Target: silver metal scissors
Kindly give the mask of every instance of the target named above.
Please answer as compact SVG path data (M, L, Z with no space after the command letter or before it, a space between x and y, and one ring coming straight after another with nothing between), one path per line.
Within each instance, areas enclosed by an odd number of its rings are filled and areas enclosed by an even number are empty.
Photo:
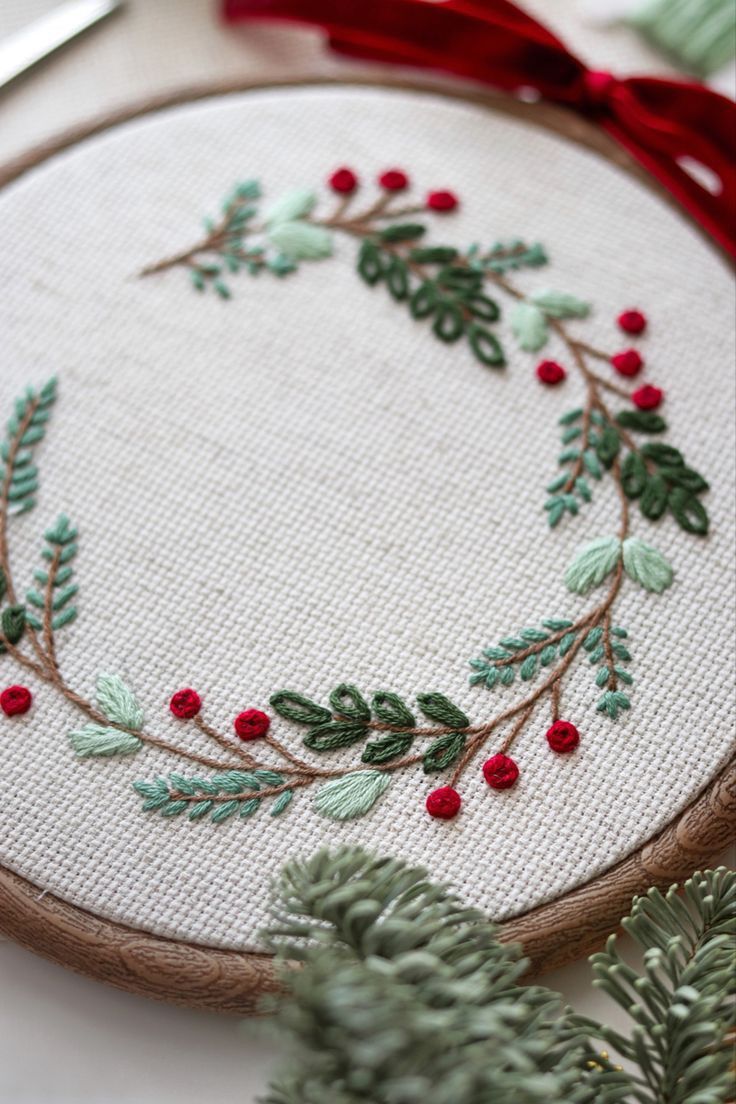
M0 42L0 90L5 87L58 49L122 7L124 0L72 0L35 21L27 27Z

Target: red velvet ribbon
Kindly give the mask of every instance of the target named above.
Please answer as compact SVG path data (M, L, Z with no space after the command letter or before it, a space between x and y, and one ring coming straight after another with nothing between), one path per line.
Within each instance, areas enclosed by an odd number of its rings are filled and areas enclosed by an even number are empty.
M565 106L596 122L654 175L717 242L736 257L736 105L727 98L697 83L645 77L617 78L610 73L589 70L549 30L507 0L295 0L223 0L226 20L273 19L318 25L328 33L330 46L338 52L359 58L441 70L507 90L535 89L543 98ZM707 167L716 186L712 192L684 168L681 159Z

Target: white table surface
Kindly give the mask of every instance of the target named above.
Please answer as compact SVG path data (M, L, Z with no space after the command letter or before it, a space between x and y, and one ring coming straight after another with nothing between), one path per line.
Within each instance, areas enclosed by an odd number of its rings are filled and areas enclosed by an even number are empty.
M0 1103L5 1104L191 1104L220 1099L255 1104L284 1048L265 1036L263 1025L161 1005L105 987L42 960L7 941L0 941ZM273 72L337 74L352 68L322 53L317 35L299 30L261 26L223 28L216 19L217 5L204 0L129 0L125 10L0 95L0 163L65 128L117 106L166 90L213 80L253 79ZM578 0L527 0L527 7L555 23L555 28L597 68L666 72L669 68L624 28L601 33L580 20ZM581 1012L621 1025L624 1019L590 985L590 969L583 961L548 975L545 980ZM56 6L55 0L0 0L0 38ZM719 861L735 866L736 850L732 848Z

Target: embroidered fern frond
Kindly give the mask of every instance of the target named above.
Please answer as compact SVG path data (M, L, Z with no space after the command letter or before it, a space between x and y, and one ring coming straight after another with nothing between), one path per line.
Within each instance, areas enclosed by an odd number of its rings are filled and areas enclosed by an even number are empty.
M6 505L7 516L12 516L27 513L35 506L38 487L38 471L33 462L33 448L44 438L46 427L56 395L56 379L52 378L38 391L28 387L23 396L16 400L12 414L5 427L5 433L0 442L0 493Z
M55 631L75 621L78 611L74 600L79 589L73 581L73 569L72 564L77 552L77 530L71 526L67 516L61 514L54 526L45 532L45 546L42 551L42 557L46 561L43 567L34 570L34 581L36 585L27 590L26 599L30 608L26 611L26 622L38 631L42 631L46 628Z
M190 822L208 818L212 823L219 824L236 816L245 820L259 811L265 799L275 798L270 804L270 815L275 818L284 812L292 800L293 792L281 774L272 770L255 769L251 771L234 770L205 777L170 774L168 780L160 777L151 782L135 781L132 788L143 798L143 811L156 812L165 817L175 817L185 813Z

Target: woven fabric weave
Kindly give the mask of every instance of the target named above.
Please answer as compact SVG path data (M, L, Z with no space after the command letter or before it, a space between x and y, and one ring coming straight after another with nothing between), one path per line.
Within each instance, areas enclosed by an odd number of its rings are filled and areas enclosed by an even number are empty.
M685 807L720 769L732 746L733 343L730 275L693 230L648 190L603 160L531 125L435 96L369 89L293 89L242 94L168 111L93 138L27 175L0 196L4 228L2 407L27 385L59 373L59 399L39 459L43 479L38 508L13 524L14 572L30 579L43 529L63 509L79 525L80 620L66 631L59 655L68 683L92 697L98 672L120 673L144 704L148 727L170 739L197 741L168 714L167 699L182 685L197 687L212 722L226 731L235 715L286 686L323 698L340 680L405 694L441 689L474 718L490 717L517 693L469 688L467 660L507 632L585 607L564 589L563 570L583 541L616 529L614 491L603 486L580 517L549 533L540 507L559 452L557 418L581 397L577 380L546 390L534 377L535 360L506 341L510 364L502 374L480 366L464 347L445 347L378 289L368 289L354 274L354 246L339 241L335 257L284 279L234 277L232 301L196 295L180 270L139 281L137 270L197 238L200 215L213 211L236 180L258 175L267 196L320 184L335 165L349 163L368 181L387 166L403 165L422 190L449 186L462 197L462 210L442 223L442 236L459 244L519 236L545 243L552 265L517 277L526 289L551 285L592 300L595 311L575 332L606 349L626 345L613 321L622 307L642 306L652 322L640 347L666 396L672 439L710 480L711 535L703 541L681 532L670 518L653 527L636 515L634 533L655 543L676 567L676 584L661 597L626 587L616 617L630 629L635 680L631 712L614 724L597 714L591 668L579 663L563 690L563 711L583 734L575 756L553 756L543 738L548 716L540 709L516 746L523 775L513 792L492 793L475 767L463 780L463 815L451 823L431 821L423 806L429 783L419 770L400 772L371 815L339 826L316 815L306 790L281 818L196 824L144 814L130 784L178 766L152 748L125 760L75 761L65 736L79 718L49 687L36 684L33 713L0 723L0 861L43 888L105 917L164 935L225 947L253 949L265 917L268 884L286 858L328 843L358 842L423 863L496 919L517 915L586 881L634 850ZM293 742L297 730L278 720L275 731ZM4 657L2 684L19 679Z

